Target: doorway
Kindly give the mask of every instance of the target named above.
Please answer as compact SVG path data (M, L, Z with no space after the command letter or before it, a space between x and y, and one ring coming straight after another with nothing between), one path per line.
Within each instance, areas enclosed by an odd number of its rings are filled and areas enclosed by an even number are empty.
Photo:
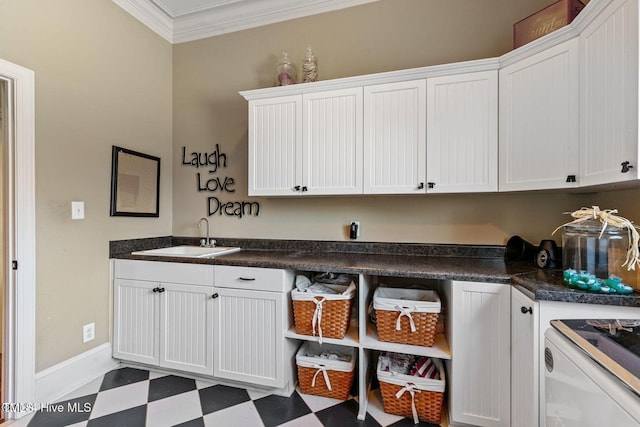
M2 414L4 419L15 419L31 411L35 401L35 189L35 112L34 73L28 69L0 59L0 209L3 219L0 228L0 256L1 316L2 322L0 346L2 357L0 365Z

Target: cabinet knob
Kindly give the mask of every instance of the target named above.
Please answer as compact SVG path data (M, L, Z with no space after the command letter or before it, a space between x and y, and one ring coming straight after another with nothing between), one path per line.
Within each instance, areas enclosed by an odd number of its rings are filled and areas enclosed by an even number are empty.
M165 292L165 288L160 288L159 287L158 292L162 293Z
M621 168L621 173L625 173L629 172L632 167L633 169L633 165L632 164L631 166L629 161L625 161L621 163L622 169Z
M568 183L571 183L576 182L576 175L568 175L566 179L567 184Z
M420 182L417 188L419 190L424 189L424 183L422 182Z
M524 314L528 313L532 315L532 307L528 307L522 306L521 308L521 312Z
M308 190L307 186L303 186L302 189L303 192L309 191Z
M297 185L294 187L295 192L296 191L300 191L301 190L301 186Z
M218 293L214 293L212 296L213 299L215 299L219 297L219 294Z
M155 293L159 292L159 288L157 286L155 289L154 287L152 291Z
M429 189L433 189L434 188L436 184L433 182L428 182L427 185Z

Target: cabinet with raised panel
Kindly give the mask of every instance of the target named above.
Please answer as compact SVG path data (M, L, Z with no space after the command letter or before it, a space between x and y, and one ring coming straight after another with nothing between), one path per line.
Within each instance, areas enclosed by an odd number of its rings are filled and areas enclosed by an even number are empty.
M213 302L212 298L213 282L213 266L142 261L116 260L114 272L114 342L113 354L114 358L201 374L213 375Z
M581 185L594 185L633 180L638 178L638 88L638 0L614 0L586 26L579 36L581 65L579 74L581 84L580 121L581 125L580 132L582 146L580 151ZM594 3L594 7L600 7L600 3Z
M427 124L426 157L427 193L485 192L498 190L498 70L490 70L477 72L427 78Z
M307 195L362 194L362 87L358 87L254 100L249 102L249 195L275 195L286 196Z
M426 146L426 83L424 79L390 83L364 86L364 194L401 194L424 193L426 184L425 166Z
M499 187L500 191L529 190L576 187L579 183L579 68L577 39L573 39L519 60L500 69L499 76L499 141Z

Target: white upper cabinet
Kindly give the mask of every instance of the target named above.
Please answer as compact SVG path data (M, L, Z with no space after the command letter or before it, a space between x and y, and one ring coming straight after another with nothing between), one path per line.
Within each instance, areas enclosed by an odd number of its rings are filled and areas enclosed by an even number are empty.
M481 192L498 190L498 74L497 70L429 78L427 81L427 193Z
M425 192L426 120L426 86L425 79L420 80L365 86L364 91L364 194L408 194Z
M581 135L582 149L580 153L581 181L579 185L593 185L638 179L638 160L638 0L614 0L593 21L589 23L579 36L581 64L580 74L581 84Z
M249 103L249 121L248 132L249 138L248 151L249 155L248 166L248 194L252 196L271 195L296 195L295 186L302 187L302 95L296 95L254 100Z
M303 95L303 171L302 190L303 194L316 195L345 194L362 194L362 120L362 87L312 93Z
M254 100L249 103L249 185L248 194L254 196L278 196L352 194L362 194L362 87Z
M572 39L504 67L500 71L499 144L499 191L569 188L578 186L579 164L579 70L577 39Z

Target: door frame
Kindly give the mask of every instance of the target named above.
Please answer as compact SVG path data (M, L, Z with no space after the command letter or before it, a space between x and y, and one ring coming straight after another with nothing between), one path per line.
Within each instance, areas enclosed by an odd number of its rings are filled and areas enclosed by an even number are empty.
M35 335L36 331L35 316L36 311L35 190L35 77L33 71L0 58L0 78L8 82L9 106L7 117L9 136L5 163L7 167L6 200L6 210L7 232L3 242L6 246L6 279L4 306L4 338L3 375L2 381L3 391L3 401L15 404L4 414L7 419L18 418L34 409L35 395ZM12 268L13 261L17 262L17 269Z

